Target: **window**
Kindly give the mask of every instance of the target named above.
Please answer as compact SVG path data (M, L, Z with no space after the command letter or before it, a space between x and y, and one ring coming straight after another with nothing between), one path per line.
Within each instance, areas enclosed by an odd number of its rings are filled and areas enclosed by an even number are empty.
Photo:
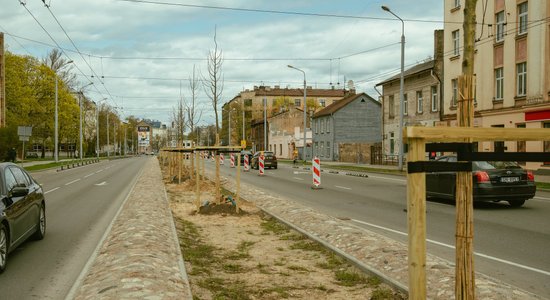
M392 95L390 96L389 97L388 105L389 113L389 118L394 118L395 116L395 109L394 96Z
M325 156L324 155L324 142L320 142L320 152L319 152L321 157Z
M294 99L294 105L297 106L301 106L301 100L299 99Z
M457 105L458 91L458 80L456 79L452 79L451 82L452 89L452 93L451 106L455 106Z
M314 142L314 150L316 154L317 152L318 154L319 150L318 142Z
M417 100L417 113L422 113L423 111L423 96L422 91L418 91L416 92Z
M518 34L523 34L527 33L528 17L528 2L522 2L518 7L518 26L519 26L518 30Z
M14 176L11 171L8 171L12 168L7 168L4 175L5 178L6 192L8 192L14 187L17 185L17 182Z
M394 154L395 148L394 132L390 132L390 154Z
M460 45L460 41L459 30L456 30L452 32L453 50L453 55L456 56L460 55L459 49Z
M332 120L328 119L326 121L326 132L329 133L330 131L330 126L331 128L330 124L330 121Z
M252 99L245 99L244 101L244 105L247 106L252 106Z
M496 21L496 42L498 42L503 41L504 37L504 32L505 20L504 11L500 11L502 12L497 13L495 17Z
M438 110L438 104L439 100L438 99L438 95L437 86L432 86L431 89L431 108L432 112L434 112Z
M517 64L517 96L525 96L526 94L527 74L527 67L526 62L521 63Z
M408 115L408 97L406 93L403 96L403 113L404 115Z
M454 2L454 6L455 8L460 7L460 0L453 0Z
M279 154L280 155L282 155L282 150L283 152L282 147L284 145L280 144L279 151L280 149Z
M495 100L502 100L503 98L503 87L504 89L503 83L504 79L503 74L503 69L502 67L500 68L495 69Z
M322 134L323 132L324 134L324 128L325 124L324 119L322 119L320 120L321 126L321 130L320 128Z
M324 99L319 99L319 103L321 107L325 107L326 105L326 100Z
M327 140L326 145L326 157L331 157L330 141L329 143Z

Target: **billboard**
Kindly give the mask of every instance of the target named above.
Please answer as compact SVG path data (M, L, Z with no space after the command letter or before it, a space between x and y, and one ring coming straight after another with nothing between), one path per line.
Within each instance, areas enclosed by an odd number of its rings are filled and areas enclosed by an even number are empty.
M151 134L150 127L148 126L138 126L138 146L141 146L146 147L150 145L150 140Z

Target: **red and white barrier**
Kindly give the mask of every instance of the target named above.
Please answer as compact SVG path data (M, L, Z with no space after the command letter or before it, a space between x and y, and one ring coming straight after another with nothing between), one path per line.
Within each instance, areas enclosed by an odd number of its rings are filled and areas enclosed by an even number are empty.
M224 165L224 154L222 153L220 153L220 165Z
M230 167L233 168L235 167L235 157L233 153L231 153L230 156Z
M249 157L246 153L244 156L244 171L249 171Z
M262 176L264 175L264 155L260 155L259 158L258 167L259 165L259 175Z
M312 167L313 181L313 185L316 187L314 188L318 188L321 183L321 175L320 160L318 157L314 157L313 161L312 162Z
M211 159L213 163L215 160L215 156L213 151L211 154Z

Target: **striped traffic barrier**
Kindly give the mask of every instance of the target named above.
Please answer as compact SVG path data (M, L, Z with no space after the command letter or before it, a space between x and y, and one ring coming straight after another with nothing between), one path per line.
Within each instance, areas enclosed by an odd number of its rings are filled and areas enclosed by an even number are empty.
M235 158L233 153L231 153L230 156L230 167L233 168L235 167Z
M312 164L313 183L313 187L311 188L318 189L321 183L321 175L320 160L318 157L314 157Z
M213 151L211 154L211 159L213 163L215 160L215 156Z
M249 171L250 167L249 166L249 158L248 154L245 154L244 157L244 170L245 172Z
M220 165L224 165L224 154L222 153L220 153Z
M263 176L264 174L264 156L263 154L259 156L259 163L258 161L259 176Z

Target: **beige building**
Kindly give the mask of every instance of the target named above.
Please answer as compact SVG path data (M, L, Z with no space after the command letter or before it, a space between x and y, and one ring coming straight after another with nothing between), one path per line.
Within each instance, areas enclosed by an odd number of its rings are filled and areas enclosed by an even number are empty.
M479 127L532 128L550 128L550 29L548 21L550 14L550 2L537 0L490 0L477 2L476 13L477 18L474 68L476 76L475 107L475 115L474 126ZM445 34L444 49L444 108L443 126L456 126L456 102L458 95L457 78L461 73L464 39L462 26L464 11L464 0L446 0L444 7ZM478 144L478 151L509 151L550 152L550 142L536 141L526 142L482 142ZM527 168L538 169L544 163L528 163Z
M251 90L247 89L241 92L231 100L223 105L222 110L222 118L220 136L220 140L222 144L227 145L229 139L228 130L231 129L231 145L237 144L242 139L243 127L243 123L245 128L245 139L249 148L256 144L263 143L263 140L259 141L253 140L251 133L251 124L255 124L264 119L264 106L263 101L266 100L266 109L267 119L275 114L287 111L291 108L298 108L303 109L304 105L303 96L303 89L298 89L282 88L279 86L256 86ZM308 118L315 112L334 102L339 100L349 93L355 93L354 89L350 91L339 89L316 89L307 86L307 104ZM231 124L228 123L231 118Z
M291 107L286 111L278 113L269 118L268 135L269 145L267 149L274 152L277 157L291 159L293 156L294 150L303 147L303 131L300 130L303 128L303 109ZM306 137L308 143L311 144L311 135L309 131Z
M404 113L403 122L404 126L435 126L441 119L441 92L443 76L443 30L436 30L434 33L434 58L418 64L404 71ZM382 126L383 137L382 144L382 152L384 161L395 161L396 163L400 145L399 136L399 128L401 108L400 101L400 74L398 74L376 85L383 87L382 98L383 113Z

